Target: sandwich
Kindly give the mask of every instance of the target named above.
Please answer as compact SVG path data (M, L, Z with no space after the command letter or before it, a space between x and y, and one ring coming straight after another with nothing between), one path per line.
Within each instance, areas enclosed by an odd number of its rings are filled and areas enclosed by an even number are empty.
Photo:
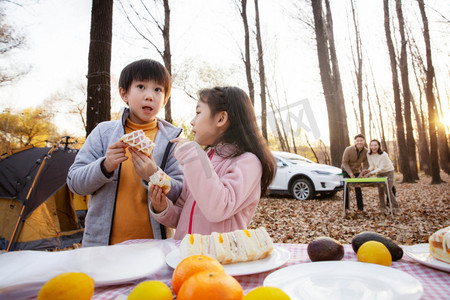
M225 233L220 233L214 232L210 235L188 234L183 238L179 248L182 259L192 255L205 255L214 258L223 264L227 264L258 260L268 257L273 250L273 244L272 240L264 227L261 227L257 229L241 230Z

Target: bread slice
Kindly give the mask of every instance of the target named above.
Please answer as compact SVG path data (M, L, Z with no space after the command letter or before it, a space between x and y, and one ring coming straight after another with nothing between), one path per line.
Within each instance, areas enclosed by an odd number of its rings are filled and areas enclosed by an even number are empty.
M273 244L272 240L264 227L260 227L255 230L255 233L258 239L260 247L260 253L259 259L262 259L268 256L269 256L273 249Z
M238 260L245 261L250 261L255 260L257 255L256 248L256 244L252 241L251 234L250 230L238 230L234 232L235 238L236 236L240 255Z
M210 242L214 251L215 255L215 258L220 262L224 261L225 257L224 240L222 234L216 232L212 232L210 238Z
M216 254L214 249L213 247L214 245L212 241L211 240L211 236L209 235L202 235L202 254L209 257L216 258Z
M194 255L202 254L202 235L198 234L187 234L182 240L179 247L181 255L182 260L183 259L189 256Z

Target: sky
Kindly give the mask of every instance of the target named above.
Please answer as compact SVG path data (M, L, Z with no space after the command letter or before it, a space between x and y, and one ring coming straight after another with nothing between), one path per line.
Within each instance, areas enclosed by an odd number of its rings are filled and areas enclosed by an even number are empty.
M86 98L79 86L86 84L88 60L91 4L90 0L26 0L23 6L7 6L7 21L27 37L27 45L0 60L11 68L31 68L28 74L12 85L0 88L0 111L6 108L19 109L39 106L56 92L81 102ZM265 49L265 63L268 80L272 82L270 90L271 97L281 99L280 106L297 104L292 113L305 128L318 126L309 132L310 140L321 139L328 143L328 129L326 119L326 107L321 88L313 31L298 20L302 13L292 9L289 1L260 1L262 29ZM217 72L222 84L239 86L247 90L245 72L240 58L242 45L242 22L233 1L211 0L172 0L171 5L171 41L174 72L184 72L193 82L193 90L208 87L208 82L193 79L203 68L210 67ZM364 5L359 7L361 34L367 55L371 62L380 94L389 94L391 89L390 72L382 25L382 1L363 1ZM119 1L114 1L113 34L111 73L113 80L117 80L123 67L134 60L148 57L162 61L158 54L131 29L121 10ZM336 41L346 99L346 105L350 129L356 131L352 101L356 101L353 80L348 78L353 72L349 45L351 33L347 23L349 17L342 4L349 1L342 1L333 7ZM188 121L194 116L195 101L186 96L175 80L175 84L172 94L174 120ZM75 135L83 135L81 122L76 115L68 117L64 112L68 107L57 107L54 119L60 127ZM447 61L441 66L448 76L448 66L449 48L444 38L438 51L437 62L443 57ZM448 36L450 32L448 23L431 23L432 35ZM122 105L117 88L112 86L112 109L117 112ZM407 18L413 28L419 28L420 21L412 9ZM441 92L444 108L448 106L448 91L443 88ZM449 19L450 4L445 1L441 12ZM413 0L406 0L405 14L413 7ZM253 25L252 12L254 7L249 5L249 23ZM305 12L310 12L311 8L305 4L300 9ZM261 108L256 104L255 111L258 116ZM421 36L417 36L418 44ZM258 83L254 77L256 88Z

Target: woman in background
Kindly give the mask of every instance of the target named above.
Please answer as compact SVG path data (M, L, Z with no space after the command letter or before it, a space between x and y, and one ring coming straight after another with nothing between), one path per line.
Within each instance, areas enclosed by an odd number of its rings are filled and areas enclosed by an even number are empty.
M374 175L378 177L388 177L388 190L390 195L390 199L396 213L400 213L399 205L393 192L394 180L394 167L387 153L381 150L381 145L379 141L373 138L370 143L370 150L367 156L369 167L365 173L364 177ZM379 186L379 199L381 208L384 213L386 213L386 207L384 199L385 186Z

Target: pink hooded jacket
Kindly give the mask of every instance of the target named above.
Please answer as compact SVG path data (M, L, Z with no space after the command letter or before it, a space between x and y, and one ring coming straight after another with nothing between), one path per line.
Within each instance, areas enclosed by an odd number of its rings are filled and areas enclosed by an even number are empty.
M224 158L219 153L225 156L234 152L236 146L228 144L218 146L207 153L195 142L188 142L178 147L174 153L184 173L183 189L175 204L167 198L168 207L162 212L157 214L152 210L152 214L156 220L162 224L176 229L174 239L181 239L188 233L210 234L212 232L228 232L240 229L246 229L252 218L260 198L262 167L260 160L252 153L246 152L236 157Z

